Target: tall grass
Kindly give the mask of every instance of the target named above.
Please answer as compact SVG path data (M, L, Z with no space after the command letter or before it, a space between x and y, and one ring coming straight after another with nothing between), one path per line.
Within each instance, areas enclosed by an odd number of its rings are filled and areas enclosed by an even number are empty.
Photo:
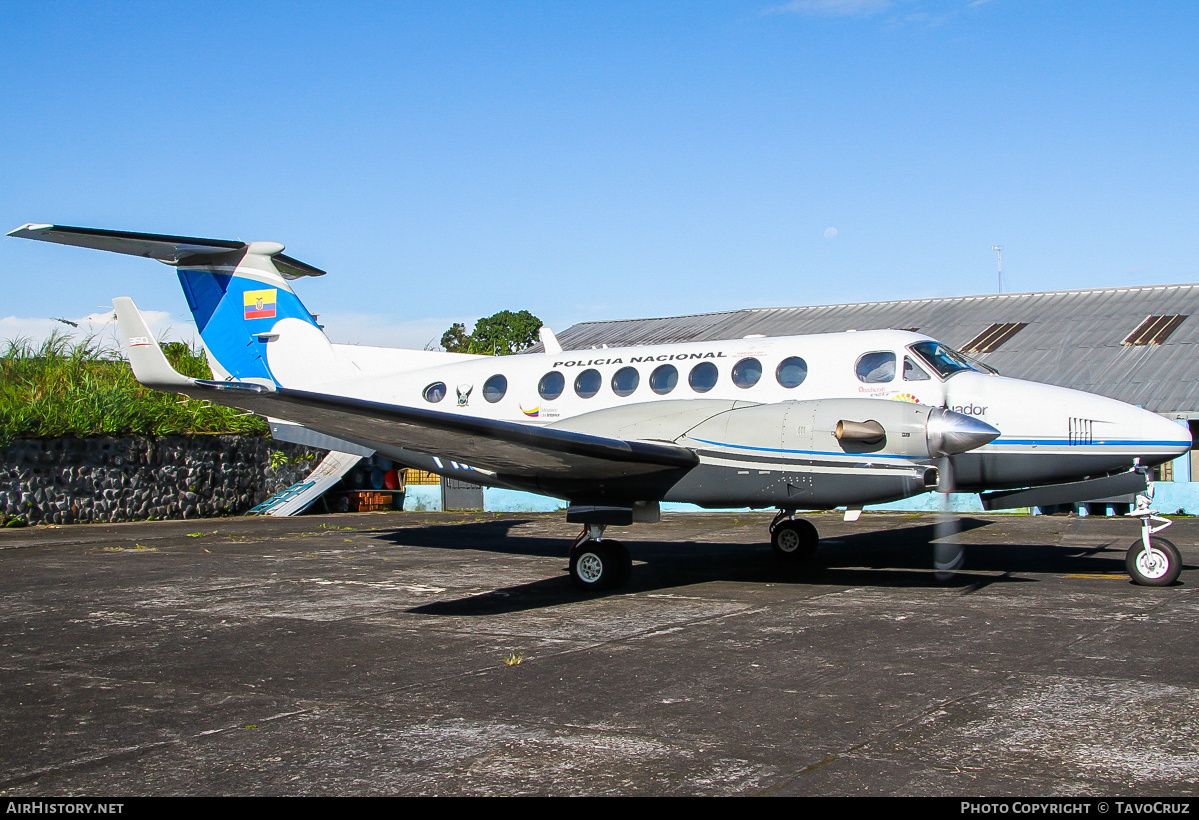
M38 346L25 339L9 340L0 353L0 447L20 438L103 435L132 435L155 436L186 433L235 433L262 434L268 430L264 419L243 414L236 410L147 389L136 381L129 365L118 353L104 350L91 337L75 343L63 335L53 334ZM168 359L179 372L197 378L212 378L202 351L180 342L163 344Z

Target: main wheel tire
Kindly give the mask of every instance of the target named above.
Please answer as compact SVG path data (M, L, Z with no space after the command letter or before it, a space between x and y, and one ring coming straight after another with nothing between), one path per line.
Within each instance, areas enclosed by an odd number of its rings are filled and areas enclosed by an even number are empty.
M1145 550L1143 540L1139 539L1129 548L1126 558L1126 570L1136 584L1150 586L1169 586L1177 580L1181 572L1182 566L1181 556L1175 545L1166 539L1155 536L1150 536L1152 551Z
M589 539L572 547L570 558L570 577L577 588L584 590L600 590L617 588L627 582L631 574L631 558L626 548L619 541L609 540L597 541Z
M819 537L817 530L809 521L801 519L790 519L779 522L771 531L771 545L777 555L789 561L808 562L814 558L818 547Z

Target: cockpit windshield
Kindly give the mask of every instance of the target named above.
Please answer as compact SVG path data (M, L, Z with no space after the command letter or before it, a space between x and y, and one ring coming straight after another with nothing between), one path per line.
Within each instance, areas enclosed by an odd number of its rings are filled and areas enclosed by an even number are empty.
M931 341L926 341L910 345L909 348L931 367L944 379L962 371L986 372L979 367L973 364L960 354L939 342Z

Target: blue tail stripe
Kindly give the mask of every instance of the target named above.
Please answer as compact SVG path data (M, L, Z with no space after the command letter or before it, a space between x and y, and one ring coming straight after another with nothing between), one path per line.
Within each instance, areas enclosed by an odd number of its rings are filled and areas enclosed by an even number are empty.
M181 285L199 331L203 334L210 318L225 294L232 276L227 274L216 274L211 272L179 270L178 274Z
M294 293L284 287L274 286L259 280L201 270L179 270L179 278L197 326L207 348L225 370L235 378L272 378L267 362L265 334L270 333L278 321L284 318L296 318L315 326L315 321ZM246 291L261 292L258 298L245 299Z

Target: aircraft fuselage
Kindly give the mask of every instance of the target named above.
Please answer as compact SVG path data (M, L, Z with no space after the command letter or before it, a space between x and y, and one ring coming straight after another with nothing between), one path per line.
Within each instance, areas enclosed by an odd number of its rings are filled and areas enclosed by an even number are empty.
M816 420L821 410L862 422L906 406L944 408L994 426L1001 436L977 448L951 456L954 490L974 491L1070 481L1122 472L1136 465L1151 466L1178 457L1191 446L1187 429L1153 413L1102 396L996 375L965 361L928 336L904 331L882 330L786 337L756 338L503 356L440 357L435 364L392 372L313 386L322 390L369 400L614 437L675 442L696 451L700 464L684 474L616 477L604 486L577 486L558 478L533 480L476 470L464 463L420 458L421 465L445 474L565 497L631 497L687 501L709 506L794 506L810 508L877 503L927 492L938 485L936 454L911 446L912 430L890 437L881 446L848 448L834 438L828 419ZM268 362L282 385L294 369L283 344L277 356L268 344ZM411 462L411 452L374 442L381 451ZM336 346L340 355L353 355L352 349Z

